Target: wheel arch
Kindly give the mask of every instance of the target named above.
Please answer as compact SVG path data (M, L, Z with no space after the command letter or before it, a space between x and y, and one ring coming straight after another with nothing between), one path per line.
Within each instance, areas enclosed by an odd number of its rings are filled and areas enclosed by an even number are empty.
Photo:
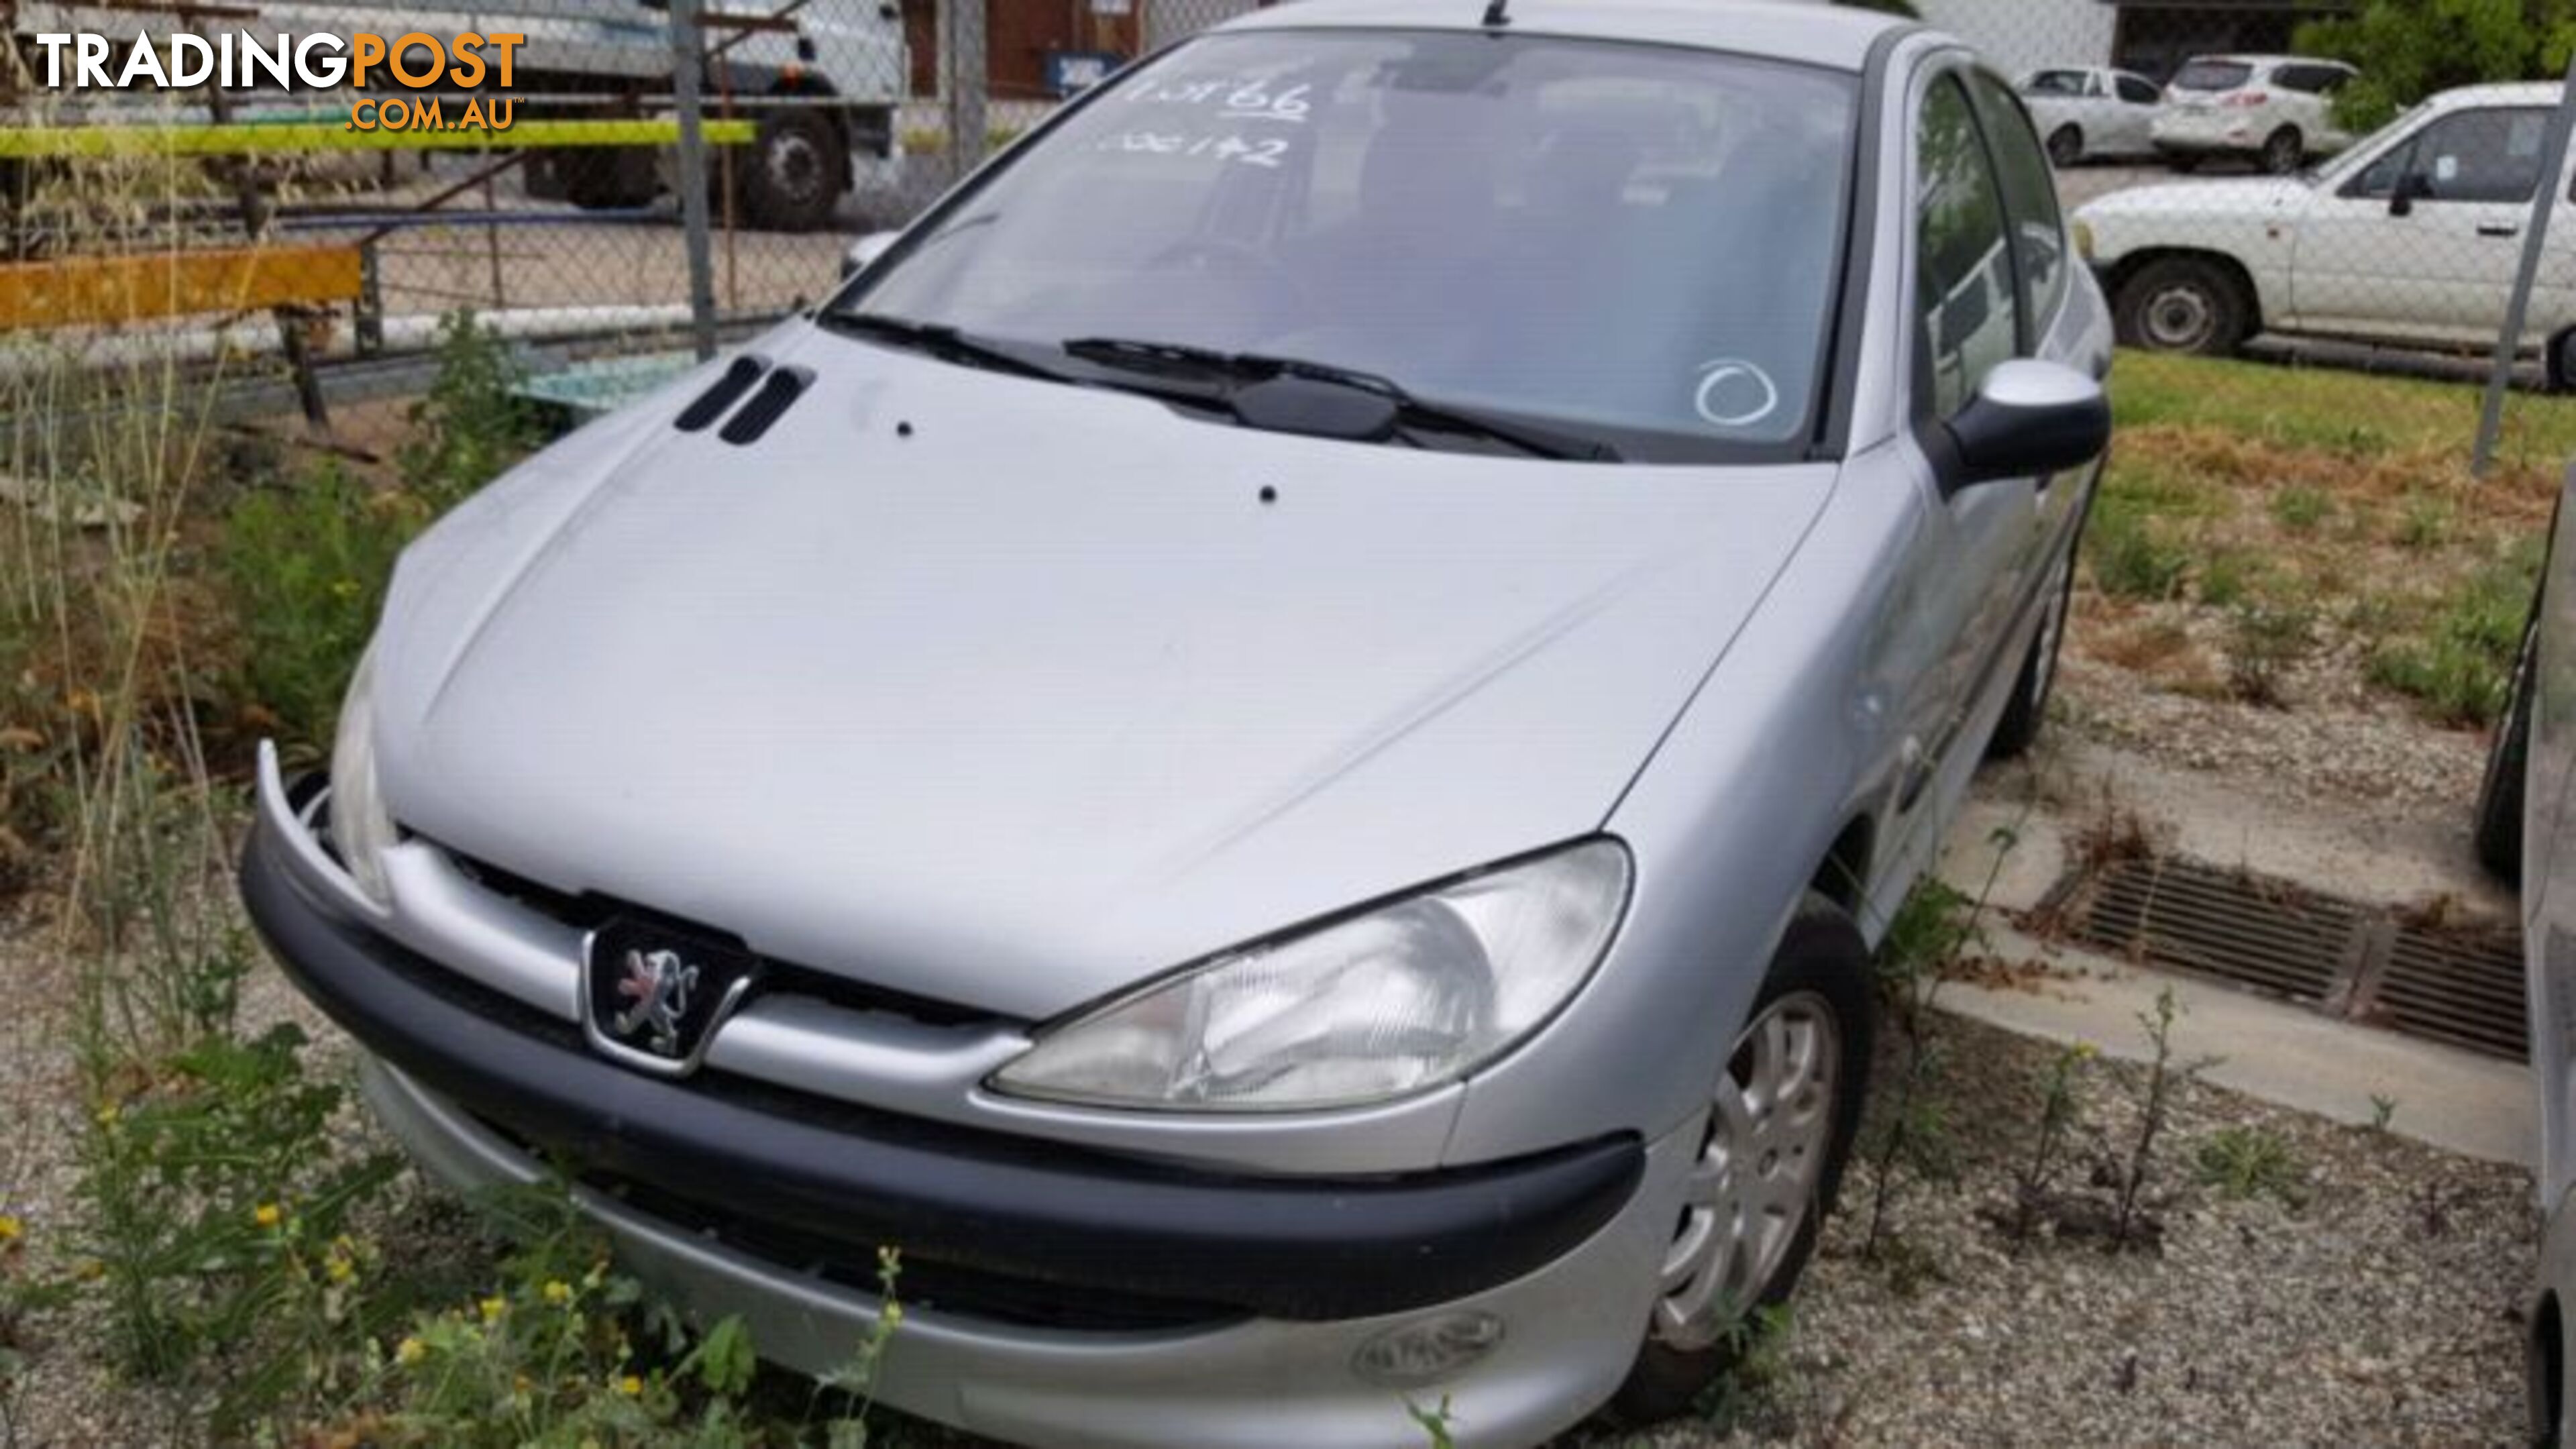
M1865 901L1876 831L1876 820L1865 812L1855 815L1842 826L1811 879L1808 889L1856 917Z
M2155 262L2169 259L2192 260L2212 265L2227 274L2239 288L2249 304L2248 335L2261 331L2275 311L2256 276L2241 260L2226 251L2203 247L2167 245L2142 248L2126 253L2102 271L2105 290L2116 309L2122 288L2139 272Z

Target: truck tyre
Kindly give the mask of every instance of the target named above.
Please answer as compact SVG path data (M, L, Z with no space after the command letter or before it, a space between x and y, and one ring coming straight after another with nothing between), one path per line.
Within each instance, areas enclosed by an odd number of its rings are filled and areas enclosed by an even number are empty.
M651 202L658 190L653 150L642 147L596 147L588 148L560 148L552 152L555 172L570 203L584 210L623 209L643 206Z
M2144 350L2214 356L2231 355L2254 327L2254 301L2235 273L2216 261L2196 256L2170 256L2147 262L2118 286L2114 320L2119 341Z
M736 194L744 219L755 228L803 233L828 227L850 180L846 142L830 117L817 109L774 111L761 119L755 141L737 164Z

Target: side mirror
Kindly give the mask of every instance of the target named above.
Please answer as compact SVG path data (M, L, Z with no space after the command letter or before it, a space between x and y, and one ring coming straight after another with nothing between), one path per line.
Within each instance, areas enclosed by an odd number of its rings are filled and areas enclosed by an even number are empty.
M840 275L844 281L858 274L890 248L903 234L898 231L883 231L862 235L848 247L841 264Z
M2388 207L2390 215L2400 217L2411 216L2416 201L2430 198L2435 194L2432 178L2421 172L2411 170L2400 176L2393 190Z
M2107 450L2111 429L2110 405L2098 381L2059 363L2024 359L2004 361L1990 370L1973 399L1942 426L1935 442L1936 464L1945 493L1983 482L2022 477L2041 477L2087 465Z

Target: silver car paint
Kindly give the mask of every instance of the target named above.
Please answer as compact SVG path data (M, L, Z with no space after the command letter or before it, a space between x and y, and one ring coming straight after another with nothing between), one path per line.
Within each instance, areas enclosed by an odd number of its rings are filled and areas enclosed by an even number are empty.
M841 1088L882 1104L1074 1141L1293 1172L1488 1160L1619 1127L1658 1141L1692 1129L1785 918L1838 834L1858 822L1875 836L1861 922L1873 938L1929 853L2013 684L2051 545L2062 546L2091 477L1938 492L1906 419L1913 195L1897 165L1870 215L1845 461L1769 469L1607 468L1376 450L1212 428L1143 403L952 370L787 324L754 348L816 370L817 386L757 450L673 440L664 419L705 375L542 456L433 533L405 559L378 648L385 793L412 829L562 886L600 885L725 922L775 953L1034 1019L1249 937L1482 862L1606 828L1639 862L1633 909L1595 980L1538 1036L1464 1085L1377 1110L1256 1120L1093 1112L997 1100L944 1071L844 1073ZM1526 1334L1578 1323L1581 1340L1446 1384L1476 1440L1525 1443L1614 1388L1643 1325L1652 1272L1607 1271L1671 1225L1660 1174L1614 1226L1534 1282L1498 1290ZM1087 1375L1030 1421L1008 1333L972 1323L935 1330L956 1352L914 1371L898 1348L884 1386L892 1402L1049 1442L1222 1443L1222 1399L1141 1402L1132 1375L1178 1371L1177 1344L1083 1341ZM634 1258L696 1302L765 1305L764 1351L811 1366L835 1363L873 1313L863 1296L808 1288L794 1309L776 1272L610 1216ZM1269 1442L1293 1421L1341 1442L1404 1442L1412 1431L1339 1369L1353 1341L1332 1325L1273 1330ZM1640 15L1751 50L1744 27L1833 31L1830 63L1857 66L1861 17L1802 7L1524 4L1514 13L1529 30L1632 34ZM829 1071L827 1029L798 1051L793 1001L756 1003L726 1029L710 1064L772 1079ZM510 960L481 965L567 1010L575 968L528 914L486 904L472 939L508 941ZM423 1157L464 1181L502 1171L455 1122L400 1105L377 1072L370 1092ZM1928 69L1967 58L1928 33L1898 43L1878 146L1901 158ZM2042 355L2097 370L2109 344L2101 299L2080 267ZM1316 0L1247 23L1343 23L1383 7ZM404 939L464 938L453 921L400 921L426 884L393 911ZM1059 441L1043 450L994 426L1005 415ZM346 894L321 861L305 890ZM1296 629L1268 594L1298 589ZM421 844L414 879L445 870Z
M1025 1020L1053 1018L1153 973L1402 887L1591 831L1789 557L1832 486L1833 468L1591 468L1346 444L1206 425L1155 402L959 368L795 326L755 348L815 374L814 388L752 450L668 429L599 469L568 459L563 487L586 495L533 559L472 557L524 547L514 525L437 539L434 582L400 576L377 648L383 787L405 826L565 891L595 890L738 931L762 954Z

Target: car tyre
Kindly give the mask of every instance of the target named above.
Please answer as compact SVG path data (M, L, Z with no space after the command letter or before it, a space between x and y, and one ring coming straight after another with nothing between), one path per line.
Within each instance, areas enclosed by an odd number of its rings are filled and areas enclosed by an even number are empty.
M2554 395L2565 395L2576 390L2576 328L2567 328L2553 335L2546 344L2543 359L2544 391Z
M828 227L847 184L849 162L844 139L829 117L817 109L777 110L762 116L754 144L737 167L736 192L745 219L754 227L773 231L808 232Z
M2082 134L2076 125L2068 124L2060 127L2049 136L2046 145L2047 154L2052 164L2059 169L2071 168L2083 158L2084 150Z
M2040 733L2057 669L2067 619L2071 611L2072 549L2061 557L2044 584L2043 611L2037 633L2015 681L2014 691L1987 745L1988 759L2010 759L2025 753Z
M2120 342L2146 350L2214 356L2231 355L2251 330L2254 310L2252 299L2237 276L2219 263L2194 256L2170 256L2149 262L2128 277L2119 287L2114 321Z
M2298 129L2289 125L2278 129L2267 138L2259 155L2263 170L2275 175L2291 175L2299 171L2305 160L2305 141Z
M1664 1263L1662 1285L1637 1360L1603 1412L1614 1424L1643 1425L1677 1416L1739 1359L1744 1343L1741 1327L1756 1310L1787 1300L1813 1252L1822 1220L1830 1213L1857 1129L1871 1060L1874 1020L1869 952L1848 912L1810 891L1791 919L1716 1089L1686 1205ZM1743 1218L1763 1220L1747 1234Z
M2475 813L2473 840L2478 860L2493 876L2509 884L2519 884L2522 864L2526 781L2533 681L2536 670L2538 622L2536 615L2526 627L2510 680L2503 714L2489 749Z
M2190 174L2198 171L2203 158L2197 154L2186 152L2172 152L2167 154L2167 159L2170 169L2180 174Z

